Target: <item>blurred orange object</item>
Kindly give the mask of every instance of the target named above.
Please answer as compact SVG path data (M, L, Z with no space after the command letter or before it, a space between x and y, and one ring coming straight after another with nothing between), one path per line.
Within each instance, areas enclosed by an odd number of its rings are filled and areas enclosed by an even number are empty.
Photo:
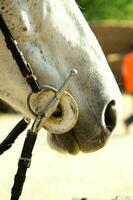
M124 84L125 89L127 93L129 93L133 94L133 52L131 52L126 55L125 56L123 60L122 67L122 72Z

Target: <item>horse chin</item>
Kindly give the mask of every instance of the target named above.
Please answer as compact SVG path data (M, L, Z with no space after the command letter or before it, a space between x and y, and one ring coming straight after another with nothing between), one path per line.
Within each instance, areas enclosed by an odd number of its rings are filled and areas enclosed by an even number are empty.
M47 138L49 146L53 149L58 151L62 153L68 153L73 155L77 155L80 151L84 153L92 152L96 151L100 149L105 145L110 134L107 132L105 133L104 131L100 130L99 134L94 136L95 137L91 137L92 134L86 134L85 133L84 138L82 137L83 135L82 133L75 133L77 132L73 130L75 129L72 129L68 132L63 134L57 135L59 134L54 134L48 133ZM90 135L90 137L88 136Z

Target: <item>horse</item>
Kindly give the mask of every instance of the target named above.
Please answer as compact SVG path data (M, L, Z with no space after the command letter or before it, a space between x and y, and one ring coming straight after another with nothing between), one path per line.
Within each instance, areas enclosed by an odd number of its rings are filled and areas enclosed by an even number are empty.
M96 151L104 146L116 125L121 105L121 95L118 86L105 58L104 54L94 34L91 30L87 22L83 16L77 4L74 0L33 0L29 1L25 0L0 0L0 12L13 36L16 40L26 59L31 65L41 87L48 85L57 89L61 86L71 70L74 68L78 71L78 75L71 83L68 90L78 104L79 115L76 123L73 128L61 134L57 134L50 132L47 133L47 140L50 147L60 152L75 155L79 153L80 151L86 153ZM0 30L0 98L25 115L35 117L30 112L27 105L27 99L31 93L31 89L22 76L15 61L12 56L11 52L7 48L4 37Z

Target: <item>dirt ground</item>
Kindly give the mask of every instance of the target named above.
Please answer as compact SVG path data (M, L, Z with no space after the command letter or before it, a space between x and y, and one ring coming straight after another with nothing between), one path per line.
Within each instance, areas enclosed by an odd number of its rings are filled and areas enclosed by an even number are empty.
M112 135L107 145L102 149L94 153L88 154L79 154L78 156L62 155L50 149L47 144L44 133L40 133L34 150L31 167L28 171L27 176L22 195L20 200L71 200L75 198L85 197L98 199L107 199L112 198L118 195L129 195L133 196L133 125L130 126L128 135L123 125L123 119L133 111L133 103L129 96L124 95L123 98L123 113L116 129ZM13 184L13 180L17 169L17 164L26 132L21 135L11 149L0 157L0 200L10 200L10 191ZM21 118L21 115L0 115L0 142Z

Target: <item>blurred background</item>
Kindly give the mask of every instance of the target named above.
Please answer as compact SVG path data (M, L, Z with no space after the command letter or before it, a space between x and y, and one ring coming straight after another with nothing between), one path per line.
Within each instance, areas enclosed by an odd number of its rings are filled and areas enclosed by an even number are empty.
M130 49L132 43L133 46L133 1L131 0L81 0L77 0L77 2L82 12L86 18L99 41L104 52L106 56L110 66L113 72L120 87L123 88L123 83L121 71L123 57Z
M133 122L127 127L125 124L125 119L133 114L133 96L125 90L122 74L122 64L124 56L130 51L131 46L133 43L133 0L76 0L81 10L88 22L91 28L95 34L104 52L108 62L119 86L122 93L122 98L123 102L122 113L119 120L118 125L111 137L108 143L104 148L97 152L89 154L81 154L75 157L67 155L61 155L49 149L49 148L43 134L39 134L38 143L34 153L34 158L26 183L23 195L21 200L28 200L29 198L33 200L69 200L84 197L99 199L110 199L118 195L128 196L129 195L133 196ZM17 163L19 156L21 143L25 136L20 136L20 137L12 149L0 158L0 164L1 168L0 177L0 195L2 200L8 199L10 195L10 191L13 181L13 177L16 171ZM9 106L2 101L0 101L0 118L1 130L0 139L9 132L20 119L21 115L17 113Z

